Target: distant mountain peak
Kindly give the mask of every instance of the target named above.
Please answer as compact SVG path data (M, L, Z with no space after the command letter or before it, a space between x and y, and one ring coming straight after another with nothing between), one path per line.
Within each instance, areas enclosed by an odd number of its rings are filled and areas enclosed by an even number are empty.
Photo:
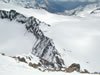
M55 0L1 0L6 3L17 4L18 6L22 6L26 8L43 8L50 12L55 13L60 13L58 12L62 13L66 10L71 10L76 8L80 6L85 6L89 4L93 4L98 2L93 1L95 2L91 1L82 1L84 2L80 1L75 0L77 1L61 1L57 0L59 1Z

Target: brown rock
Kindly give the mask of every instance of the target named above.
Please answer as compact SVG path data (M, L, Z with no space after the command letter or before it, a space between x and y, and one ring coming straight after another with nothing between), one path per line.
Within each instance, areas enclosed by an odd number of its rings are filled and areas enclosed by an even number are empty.
M29 66L32 67L33 67L33 65L30 61Z
M85 74L86 73L88 73L90 72L86 69L84 69Z
M75 63L72 64L72 65L67 68L66 67L66 72L74 72L75 71L80 72L80 65Z
M22 57L17 57L19 61L27 63L24 57L20 58Z
M37 64L33 64L34 69L35 68L38 68L40 66Z

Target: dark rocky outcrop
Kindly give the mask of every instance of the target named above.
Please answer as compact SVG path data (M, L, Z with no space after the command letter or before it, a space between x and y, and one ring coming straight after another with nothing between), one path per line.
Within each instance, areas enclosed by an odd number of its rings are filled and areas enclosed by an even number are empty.
M18 61L21 62L27 63L26 59L24 58L26 57L22 57L18 56L19 57L14 56L12 57L11 55L11 58L13 58Z
M0 53L0 55L6 56L5 55L5 53Z
M35 64L34 62L34 64L30 62L29 65L29 66L37 69L39 67L41 66L39 64Z
M20 62L24 62L27 63L24 57L17 57L17 58Z
M66 72L74 72L75 71L80 72L80 64L73 63L73 64L69 66L66 70Z
M31 53L36 56L40 58L41 59L41 63L48 67L50 66L51 67L55 68L59 68L63 67L64 63L64 62L61 57L59 53L55 47L52 39L51 39L44 35L44 34L39 27L41 25L46 24L42 22L41 22L37 19L32 16L30 17L26 17L23 15L19 13L14 10L9 11L1 10L0 11L0 18L3 19L7 19L11 21L14 20L17 22L24 24L26 29L28 32L34 34L32 35L36 37L34 38L36 38L33 46L32 51ZM50 62L52 63L49 63Z

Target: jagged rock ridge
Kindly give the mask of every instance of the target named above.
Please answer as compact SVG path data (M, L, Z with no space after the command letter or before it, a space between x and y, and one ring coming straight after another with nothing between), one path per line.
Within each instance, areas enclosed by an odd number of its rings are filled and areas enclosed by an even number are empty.
M51 62L54 64L52 65L49 64L49 67L55 68L59 68L63 67L64 63L64 62L61 57L59 53L57 51L52 40L52 39L49 38L45 36L39 27L40 25L45 24L41 22L37 19L32 16L33 17L26 17L23 15L19 13L14 10L9 11L1 10L0 11L0 18L3 19L9 19L10 21L14 20L20 23L24 24L28 32L32 33L33 35L34 37L35 35L36 40L33 46L32 53L34 55L40 58L40 59L44 59L42 60L44 63L45 60L49 62ZM47 64L46 66L48 66Z

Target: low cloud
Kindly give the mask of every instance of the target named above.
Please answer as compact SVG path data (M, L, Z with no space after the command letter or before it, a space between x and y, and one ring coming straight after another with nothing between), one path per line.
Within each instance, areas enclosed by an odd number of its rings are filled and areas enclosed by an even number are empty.
M56 1L65 1L76 2L76 1L83 2L95 2L100 1L100 0L53 0Z

